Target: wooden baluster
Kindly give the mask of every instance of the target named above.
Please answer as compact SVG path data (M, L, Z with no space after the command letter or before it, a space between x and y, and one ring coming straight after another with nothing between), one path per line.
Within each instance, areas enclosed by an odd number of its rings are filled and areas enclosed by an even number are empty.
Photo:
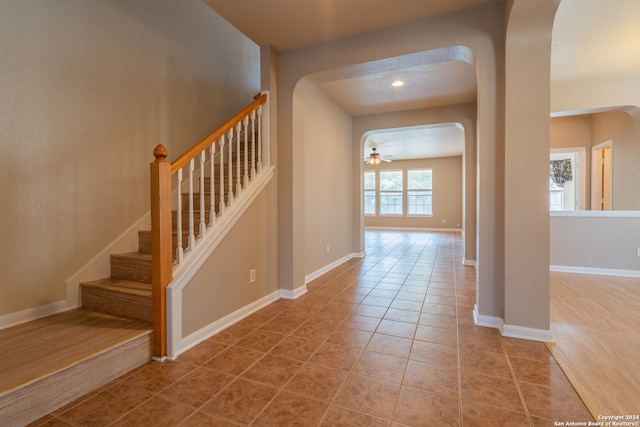
M215 209L215 194L214 190L215 182L215 150L216 144L215 142L209 147L210 157L210 186L209 184L210 203L209 210L210 208L209 219L209 227L213 226L215 222L215 218L216 214Z
M228 199L227 206L231 206L233 199L233 169L232 165L233 155L232 145L233 141L233 128L229 129L228 148Z
M220 177L219 181L219 198L220 196L219 205L219 214L222 216L224 213L225 206L224 199L225 190L224 192L224 153L225 139L225 135L222 135L220 145L220 165L219 169L220 169L219 173Z
M249 181L248 168L248 159L249 153L248 146L249 124L248 116L243 120L244 132L245 130L244 139L244 171L243 184L246 189Z
M177 172L177 180L178 196L177 200L176 223L177 242L176 253L176 263L180 265L183 261L184 256L184 252L182 236L182 190L183 172L181 167Z
M258 109L258 154L258 158L257 169L258 173L260 173L262 169L262 150L263 146L262 123L262 104Z
M239 196L242 188L241 179L241 131L241 121L236 126L236 185L236 196Z
M256 139L255 130L256 110L251 111L251 171L251 180L255 179L256 171Z
M198 237L199 239L203 238L206 232L205 211L206 211L205 206L205 164L206 150L203 150L200 154L200 179L199 183L200 201L199 207L200 209L200 215L199 232Z
M172 219L171 206L172 202L171 179L171 164L166 161L167 151L162 145L158 145L153 152L155 160L150 166L152 241L151 245L152 263L152 322L154 333L153 355L160 360L166 356L166 288L172 279Z
M188 164L188 185L189 189L188 206L189 210L188 215L189 232L188 237L188 250L192 252L195 242L194 217L193 186L194 159L191 159Z

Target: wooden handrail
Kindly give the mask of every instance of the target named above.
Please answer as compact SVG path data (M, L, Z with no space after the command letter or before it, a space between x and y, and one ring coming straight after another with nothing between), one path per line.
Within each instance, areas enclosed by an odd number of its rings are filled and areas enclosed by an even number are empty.
M267 94L262 94L253 102L234 116L224 124L186 152L171 163L171 172L174 173L179 169L183 167L192 159L235 126L248 114L259 106L265 103L267 98Z
M167 150L162 145L158 145L154 150L155 161L151 163L151 221L152 225L151 240L152 266L152 320L155 336L153 350L154 358L161 360L167 355L167 332L166 291L173 278L172 219L172 176L179 171L213 144L221 138L223 143L225 135L237 126L236 132L239 132L240 122L266 102L267 94L257 94L254 101L216 130L171 163L167 162ZM224 208L224 194L221 186L221 209ZM229 203L234 196L230 185L229 192ZM229 164L231 164L231 148L228 147ZM231 168L229 168L229 186L231 183ZM204 191L201 196L201 205L204 204ZM191 222L193 211L190 207L189 217ZM215 215L212 200L211 216ZM238 172L237 185L240 186L240 177ZM190 240L194 232L190 226ZM221 175L220 186L224 183ZM220 174L225 170L220 167ZM201 224L204 228L204 219ZM202 180L201 189L204 184ZM177 222L181 221L179 216Z

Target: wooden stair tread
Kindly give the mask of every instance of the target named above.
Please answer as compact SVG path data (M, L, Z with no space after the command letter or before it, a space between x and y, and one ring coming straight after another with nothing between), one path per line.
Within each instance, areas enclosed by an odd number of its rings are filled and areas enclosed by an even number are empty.
M112 292L116 292L145 297L151 297L151 285L146 283L113 278L105 278L92 281L80 283L82 287L108 290Z
M150 262L152 258L151 259L151 254L143 253L138 251L136 252L132 252L115 254L111 254L111 258L128 259L133 260L148 261Z
M12 391L45 378L75 364L80 363L123 344L143 336L153 334L150 323L137 320L127 319L93 311L83 308L79 308L9 328L0 331L0 348L12 350L0 352L0 397L8 394Z

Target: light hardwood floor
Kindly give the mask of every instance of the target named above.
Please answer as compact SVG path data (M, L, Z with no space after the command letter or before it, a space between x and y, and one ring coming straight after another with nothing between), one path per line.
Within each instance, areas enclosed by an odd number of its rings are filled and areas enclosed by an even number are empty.
M587 275L567 273L551 273L551 328L556 343L547 345L559 364L596 420L601 415L640 415L640 278L631 278Z

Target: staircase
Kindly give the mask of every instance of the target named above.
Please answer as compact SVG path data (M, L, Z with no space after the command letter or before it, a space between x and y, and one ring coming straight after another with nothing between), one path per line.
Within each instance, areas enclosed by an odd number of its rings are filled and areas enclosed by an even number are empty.
M171 281L172 272L208 238L216 238L227 233L214 223L227 222L236 214L230 207L260 172L262 144L260 134L261 107L267 96L262 95L252 104L171 164L172 173L164 176L162 207L162 213L161 230L139 230L138 235L138 251L110 255L111 277L80 283L81 308L30 322L0 331L0 345L8 345L8 355L0 353L0 425L5 426L23 426L43 416L149 361L153 356L164 359L166 338L166 305L164 301L167 286ZM156 162L152 163L152 227L157 227L153 220L158 211L154 204L154 165L159 162L156 148ZM164 241L170 234L171 243L154 252L154 234ZM52 347L65 349L64 356L50 354ZM171 196L171 177L176 172L177 186ZM154 271L169 271L159 279ZM187 169L187 179L182 181L183 169ZM193 166L196 155L200 160L199 166ZM151 254L162 253L157 258Z

